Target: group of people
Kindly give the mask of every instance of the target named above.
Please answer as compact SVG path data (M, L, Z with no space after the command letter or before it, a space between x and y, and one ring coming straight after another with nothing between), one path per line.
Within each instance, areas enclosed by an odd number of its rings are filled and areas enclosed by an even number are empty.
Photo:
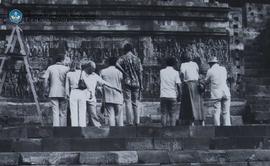
M204 119L203 100L202 95L204 92L206 84L210 84L211 100L214 104L213 117L214 125L218 126L221 125L220 119L222 116L222 124L226 126L231 126L230 113L230 106L231 98L230 91L227 85L227 72L226 68L218 64L218 60L216 57L212 57L208 62L210 67L204 79L200 73L198 64L192 60L189 56L184 56L181 63L180 72L179 72L172 67L175 66L176 60L173 58L167 58L166 63L167 67L160 71L160 84L161 120L163 126L175 126L178 119L181 124L186 125L204 125ZM177 101L181 101L180 111L179 118L177 116Z
M45 88L49 96L53 114L53 126L67 126L67 103L69 103L70 111L71 126L77 126L84 127L88 125L99 127L101 126L100 119L97 114L97 109L96 91L97 87L101 87L103 94L102 108L107 116L108 122L110 126L123 126L123 111L125 108L126 111L127 125L138 125L140 122L140 112L138 107L140 98L140 94L142 90L142 67L140 59L134 54L132 45L128 43L123 46L124 55L119 58L112 57L108 59L108 67L102 70L99 75L95 73L96 67L95 63L90 60L73 61L70 66L65 65L65 56L61 54L55 57L56 63L48 67L43 77L44 79ZM124 109L122 104L126 105Z
M96 89L101 89L102 95L102 105L101 110L106 116L110 126L124 126L123 110L126 114L126 121L127 125L138 125L140 122L140 113L139 104L143 87L142 84L142 74L143 70L141 61L134 53L133 47L129 42L123 46L124 55L118 58L112 57L107 60L108 67L100 71L99 75L95 73L96 67L95 63L90 60L73 61L69 66L65 64L65 56L61 55L55 56L56 63L48 67L44 75L44 79L45 89L47 89L53 113L53 126L67 126L67 103L69 103L70 112L71 126L76 126L85 127L89 125L98 127L101 126L97 112ZM198 65L186 55L180 67L180 72L174 69L176 61L173 57L166 58L166 67L160 71L160 100L161 122L163 126L175 126L178 119L185 125L195 123L203 124L204 116L202 102L202 95L205 83L211 83L211 97L214 102L214 125L220 125L220 117L222 114L223 125L231 125L230 118L230 91L226 84L227 76L227 72L225 68L219 65L216 56L209 60L210 67L205 78L200 78L199 69ZM177 118L177 101L181 101L180 114Z

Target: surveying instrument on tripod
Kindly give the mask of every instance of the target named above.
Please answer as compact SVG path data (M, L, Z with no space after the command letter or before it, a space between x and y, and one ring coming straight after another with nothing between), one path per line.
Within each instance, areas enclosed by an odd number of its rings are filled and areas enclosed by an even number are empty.
M0 83L0 95L2 92L3 86L6 79L7 73L4 68L6 61L10 59L12 60L14 58L18 59L22 59L25 67L27 80L31 89L35 103L40 123L42 124L42 117L39 103L37 94L35 88L34 83L29 64L28 59L29 53L30 53L25 44L25 40L23 39L22 32L23 32L19 25L22 19L22 14L20 10L14 9L9 12L9 21L12 25L12 29L11 34L8 38L7 41L6 49L5 50L4 55L0 55L1 64L0 65L0 74L1 78ZM20 49L19 53L14 53L14 51L17 41L19 44Z

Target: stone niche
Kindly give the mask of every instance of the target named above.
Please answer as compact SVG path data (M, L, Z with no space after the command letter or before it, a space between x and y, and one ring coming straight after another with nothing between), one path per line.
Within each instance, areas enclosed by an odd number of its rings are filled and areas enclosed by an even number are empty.
M130 42L135 46L135 52L142 59L144 70L144 87L143 98L147 100L157 100L159 95L159 71L164 65L164 58L171 56L177 58L177 66L174 67L178 70L181 63L181 58L185 53L189 54L199 63L204 74L207 67L206 63L210 56L216 55L222 63L227 67L229 74L233 76L234 63L230 57L230 41L227 29L229 27L228 18L229 7L225 4L217 4L213 5L200 1L176 1L178 0L164 1L160 0L147 2L138 0L124 2L115 0L109 1L103 1L100 5L97 0L90 4L86 1L81 5L78 0L74 3L61 4L61 1L23 1L15 0L10 3L6 3L6 8L16 7L22 10L25 15L24 22L20 25L24 32L27 47L30 51L29 61L31 65L37 91L40 99L43 99L42 75L46 69L52 62L53 57L57 51L62 51L73 60L85 58L90 59L95 61L97 65L97 72L106 66L106 59L111 56L121 56L123 43ZM19 60L12 63L17 68L8 70L7 80L4 85L2 96L16 98L28 98L31 96L30 89L27 85L27 81L24 77L25 73ZM0 43L0 52L4 52L5 37L2 37ZM1 31L2 34L8 35L10 31ZM232 92L237 91L232 88ZM7 29L11 28L7 25Z

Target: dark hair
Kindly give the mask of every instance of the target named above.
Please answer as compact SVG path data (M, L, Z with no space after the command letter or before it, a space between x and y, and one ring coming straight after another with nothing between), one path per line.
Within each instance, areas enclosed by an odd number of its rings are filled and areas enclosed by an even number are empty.
M55 62L60 62L64 60L65 58L65 54L58 53L57 55L56 53L55 59L54 57Z
M128 43L126 43L123 48L124 53L126 53L130 51L133 52L133 48L132 44Z
M72 61L72 62L70 66L70 71L75 71L76 69L80 69L80 61L76 60Z
M186 54L184 56L183 55L181 59L183 64L184 63L191 61L191 57Z
M168 57L167 59L166 57L166 65L169 66L175 66L176 64L176 59L172 57Z
M117 57L110 57L107 62L110 66L115 66L118 59Z

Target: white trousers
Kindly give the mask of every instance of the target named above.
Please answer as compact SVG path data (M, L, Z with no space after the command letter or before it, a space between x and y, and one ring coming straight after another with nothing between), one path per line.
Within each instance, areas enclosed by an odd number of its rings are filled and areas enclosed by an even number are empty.
M217 100L214 104L214 125L216 126L220 126L220 115L223 122L223 126L231 126L230 111L231 98L229 97L223 96L225 97L221 97L223 98Z
M67 126L67 106L65 98L56 97L54 98L50 98L50 101L53 113L53 125L54 127L63 126Z
M71 89L69 104L70 104L71 122L71 126L74 127L86 127L86 100L85 93L81 90L77 89L73 89L72 91Z

